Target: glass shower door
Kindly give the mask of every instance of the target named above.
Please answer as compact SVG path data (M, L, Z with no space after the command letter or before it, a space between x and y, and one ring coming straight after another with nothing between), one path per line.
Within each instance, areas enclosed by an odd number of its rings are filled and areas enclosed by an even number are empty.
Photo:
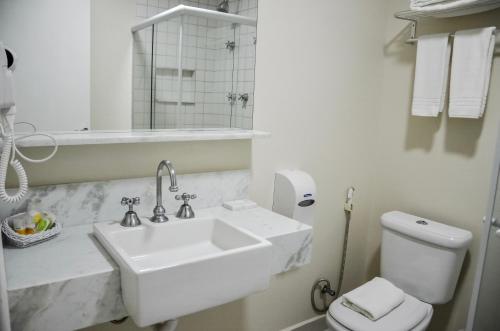
M233 1L230 5L231 13L222 13L214 10L216 2L204 0L197 3L199 8L188 6L173 6L133 27L134 35L134 52L132 126L135 129L211 129L228 128L253 129L253 104L257 10L257 1L251 0L243 2Z
M237 48L235 41L235 25L227 22L187 15L166 21L154 25L153 56L150 62L153 66L152 77L151 129L194 128L231 128L233 109L237 102L237 95L234 90L233 74L234 70L234 54Z
M494 177L494 181L496 185L493 186L489 213L491 217L487 217L483 229L481 248L473 295L467 327L467 331L494 331L499 330L500 304L500 177L498 176L500 153L500 143L497 152L496 171Z

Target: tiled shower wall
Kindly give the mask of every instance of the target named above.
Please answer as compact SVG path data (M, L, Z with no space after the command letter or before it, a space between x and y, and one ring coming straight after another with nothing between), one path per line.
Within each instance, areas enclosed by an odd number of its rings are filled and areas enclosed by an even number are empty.
M240 26L233 27L229 24L195 17L185 17L184 22L182 59L183 67L183 86L182 107L178 110L177 102L179 95L177 77L177 61L179 18L156 25L154 46L151 42L152 28L146 29L134 34L134 83L133 128L138 129L148 129L153 120L153 127L158 129L169 128L205 128L232 127L252 129L256 27ZM177 0L137 0L137 18L141 20L173 7L181 3L186 5L212 9L216 8L218 0L182 1ZM257 0L230 0L230 12L253 17L257 17ZM240 94L248 93L249 99L245 106L240 99L232 106L227 99L227 94L232 91L237 99ZM156 77L151 81L151 52L155 54ZM224 46L227 40L236 42L236 47L232 53ZM150 110L150 101L153 97L155 110L152 118ZM156 93L151 94L151 82Z

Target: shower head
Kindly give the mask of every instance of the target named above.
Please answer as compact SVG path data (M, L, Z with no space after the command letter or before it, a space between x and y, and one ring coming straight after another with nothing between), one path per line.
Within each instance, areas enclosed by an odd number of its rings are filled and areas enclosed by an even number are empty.
M216 9L217 11L227 13L229 12L229 0L223 0L217 5Z

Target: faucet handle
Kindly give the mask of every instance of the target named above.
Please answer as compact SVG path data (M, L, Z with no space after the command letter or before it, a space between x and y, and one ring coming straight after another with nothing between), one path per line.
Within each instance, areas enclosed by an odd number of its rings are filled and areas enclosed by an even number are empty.
M121 205L124 206L128 206L129 209L125 214L120 224L125 227L134 227L142 224L138 216L134 210L133 212L133 206L135 205L139 205L140 203L140 198L138 197L133 198L123 197L121 201Z
M130 211L132 211L134 205L139 205L140 203L140 198L138 197L131 198L125 197L123 197L121 201L121 205L124 206L128 206Z
M177 218L183 219L187 219L194 218L195 214L192 208L189 204L189 200L197 198L198 197L194 194L183 193L182 195L176 195L175 198L177 200L183 200L183 204L180 207L176 215Z
M176 195L175 198L177 200L182 200L187 204L189 200L197 198L197 196L196 194L192 194L184 193L181 195Z

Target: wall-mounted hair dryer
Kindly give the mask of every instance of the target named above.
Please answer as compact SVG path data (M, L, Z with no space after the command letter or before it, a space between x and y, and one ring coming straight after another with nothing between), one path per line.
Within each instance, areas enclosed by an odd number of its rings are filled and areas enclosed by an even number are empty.
M47 161L54 156L57 151L57 144L54 138L50 135L42 133L35 133L22 136L17 139L26 138L30 136L41 135L50 138L54 143L54 149L50 155L46 158L37 160L31 159L22 154L17 148L15 142L15 123L16 105L14 92L13 73L16 63L16 55L14 51L5 47L0 41L0 137L2 140L2 152L0 158L0 199L11 204L17 202L23 198L27 192L28 188L28 179L26 173L19 160L16 159L16 154L28 162L38 163ZM10 164L18 176L19 188L15 194L9 195L6 190L6 177L9 164Z

